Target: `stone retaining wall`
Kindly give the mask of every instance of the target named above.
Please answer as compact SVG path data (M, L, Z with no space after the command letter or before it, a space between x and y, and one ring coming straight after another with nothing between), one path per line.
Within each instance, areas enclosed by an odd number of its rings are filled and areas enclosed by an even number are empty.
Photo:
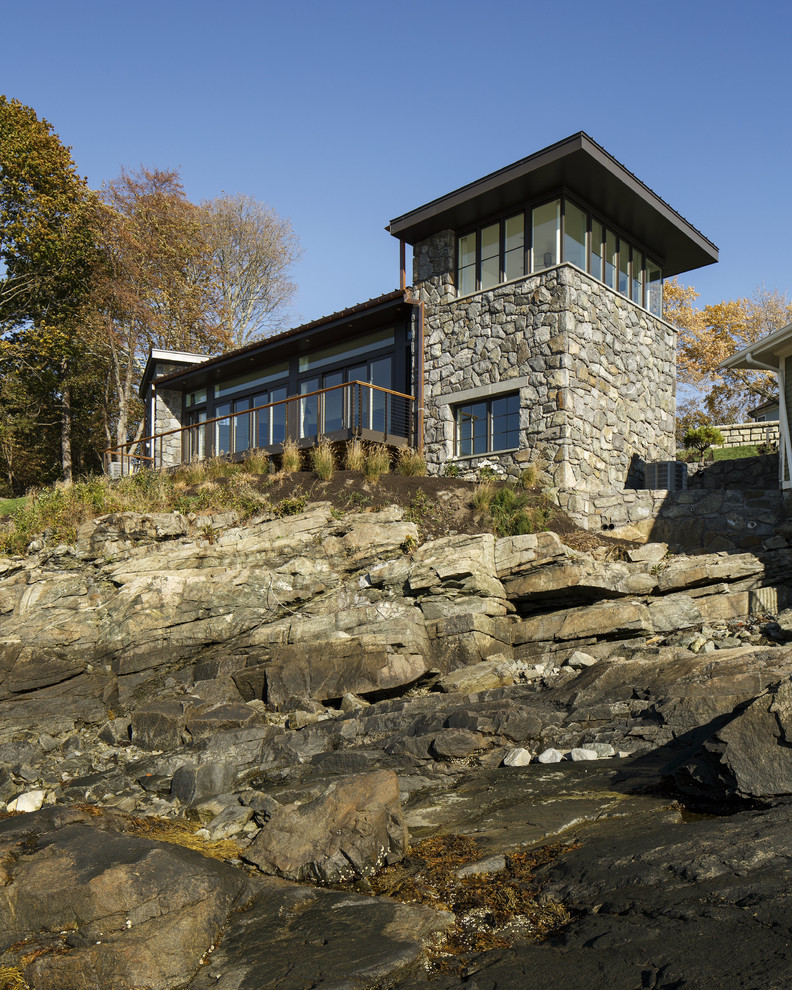
M751 421L737 424L721 425L716 428L723 434L724 442L721 446L725 448L759 444L766 442L779 442L779 428L778 421L757 422Z
M695 462L687 464L688 476L688 489L774 489L779 487L779 454L775 453L729 460L722 460L711 462Z
M572 265L564 264L458 299L454 290L455 234L447 230L414 247L414 279L416 296L426 303L425 348L425 451L430 471L438 474L455 455L455 405L518 391L520 399L519 440L511 451L457 460L463 471L487 457L515 477L531 462L547 482L559 487L589 490L640 483L641 461L674 457L675 333L672 327Z
M552 491L551 497L577 524L590 531L603 531L615 536L647 538L653 541L667 542L674 552L695 552L703 549L712 552L723 550L755 550L774 534L781 520L792 518L792 505L780 490L729 490L707 491L624 490L612 489L597 493L563 490Z

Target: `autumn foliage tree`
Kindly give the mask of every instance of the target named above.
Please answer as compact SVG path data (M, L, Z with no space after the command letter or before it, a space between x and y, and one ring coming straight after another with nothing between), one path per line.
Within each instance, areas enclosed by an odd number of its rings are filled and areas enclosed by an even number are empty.
M92 287L95 260L94 225L96 200L77 173L68 148L63 145L49 123L19 101L0 96L0 261L4 269L0 281L0 372L3 376L5 438L17 416L20 424L29 420L31 407L47 411L41 414L49 421L56 407L60 423L60 459L63 476L68 482L72 473L73 383L81 373L84 351L81 332ZM24 396L25 402L9 401L9 396Z
M105 428L108 444L121 444L140 434L136 392L150 347L211 353L227 345L229 340L222 316L222 302L213 255L203 210L188 201L176 170L140 169L136 173L124 172L102 190L97 236L102 258L94 289L92 346L104 355L110 373L103 401L106 409Z
M736 351L746 347L772 332L792 322L792 303L780 292L761 288L751 297L721 302L698 309L694 304L699 295L692 286L683 286L675 279L670 279L664 285L664 315L678 330L678 382L686 396L678 411L678 419L687 427L704 422L731 422L744 420L747 409L761 401L777 397L777 382L774 374L739 370L719 370L717 365Z

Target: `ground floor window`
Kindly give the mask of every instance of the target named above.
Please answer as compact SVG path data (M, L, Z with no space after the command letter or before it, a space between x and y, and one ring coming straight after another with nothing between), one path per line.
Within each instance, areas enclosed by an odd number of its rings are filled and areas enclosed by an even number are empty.
M456 442L455 455L461 457L472 456L513 449L519 447L519 394L515 393L491 397L455 406Z

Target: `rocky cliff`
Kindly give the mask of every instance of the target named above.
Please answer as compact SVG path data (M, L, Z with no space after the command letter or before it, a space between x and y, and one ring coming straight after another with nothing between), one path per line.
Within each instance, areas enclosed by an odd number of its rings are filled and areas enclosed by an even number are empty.
M188 519L177 514L107 516L83 525L76 546L0 561L0 797L9 811L1 823L0 972L35 987L455 987L470 976L478 987L545 986L709 986L703 974L723 969L722 985L779 986L790 961L788 797L792 792L792 621L766 611L792 580L792 546L782 530L754 553L668 555L662 544L581 554L548 533L495 539L490 533L424 542L399 508L343 515L318 502L297 515L238 526L233 515Z

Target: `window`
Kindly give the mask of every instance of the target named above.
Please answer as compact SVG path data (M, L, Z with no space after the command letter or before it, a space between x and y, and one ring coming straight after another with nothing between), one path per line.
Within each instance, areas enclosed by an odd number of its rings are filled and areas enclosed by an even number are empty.
M255 371L232 379L228 379L214 386L214 394L216 398L244 389L251 391L261 385L269 383L285 377L288 373L288 365L285 361L267 370Z
M641 249L594 217L584 207L565 197L531 207L525 211L488 224L457 237L457 290L459 297L486 290L531 272L539 272L565 262L573 264L657 316L662 316L662 271L659 265L643 254Z
M521 213L485 226L478 231L465 234L457 239L457 283L459 295L466 295L479 290L486 290L511 279L521 277L525 272L525 213Z
M463 457L480 455L517 448L519 444L519 393L512 393L505 395L492 397L457 406L455 410L456 432L456 456Z

